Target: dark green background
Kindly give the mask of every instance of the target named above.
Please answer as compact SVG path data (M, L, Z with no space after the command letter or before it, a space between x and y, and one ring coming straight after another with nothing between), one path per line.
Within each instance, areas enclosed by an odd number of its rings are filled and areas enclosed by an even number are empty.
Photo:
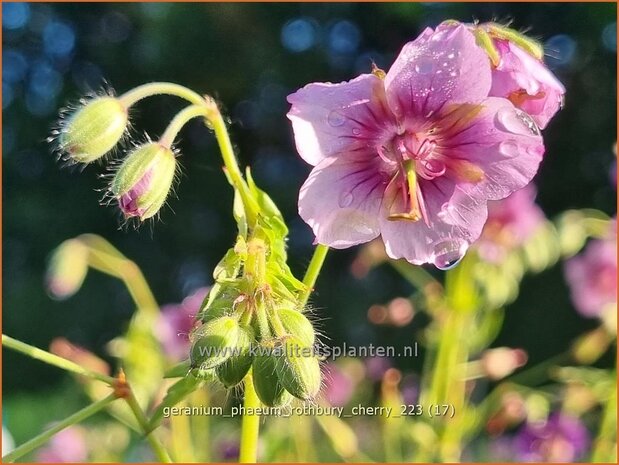
M116 210L97 206L103 181L96 176L106 171L100 163L80 169L61 169L44 140L55 120L57 108L91 88L97 90L105 79L120 93L147 81L170 80L217 97L232 120L231 133L243 164L251 164L258 183L277 201L291 227L290 264L300 277L311 257L312 234L296 213L297 191L310 169L295 153L285 96L310 81L343 81L369 69L372 59L387 69L400 48L427 26L449 18L463 20L513 19L513 26L560 47L548 52L559 57L550 63L567 88L566 106L545 131L547 154L536 180L539 190L538 202L551 217L568 208L593 207L615 214L615 191L609 174L613 161L612 147L616 139L616 47L609 35L616 17L616 4L502 4L176 4L31 4L28 26L4 30L3 50L18 51L28 64L20 80L13 77L9 89L3 87L3 333L44 348L54 337L63 336L102 355L104 344L123 330L134 309L121 283L93 272L78 295L62 303L49 299L42 284L48 253L63 240L87 232L101 234L141 266L160 303L176 302L194 288L211 283L211 269L232 243L236 229L230 214L232 195L220 171L221 161L212 135L197 122L184 129L181 143L183 172L177 198L172 198L160 221L137 230L120 230ZM336 343L409 344L416 324L400 329L372 327L366 320L368 306L412 291L388 266L374 271L364 280L355 280L348 271L355 249L330 253L313 301L324 332ZM534 363L564 350L572 339L596 322L581 319L571 307L560 264L551 270L525 279L519 300L508 309L505 325L497 344L525 347ZM3 355L3 387L5 396L35 390L43 394L62 379L64 373L6 351ZM135 127L158 135L182 104L175 99L163 97L145 101L134 114ZM315 30L315 45L297 54L282 45L282 27L301 17ZM50 21L60 22L74 32L75 44L70 53L57 57L43 32ZM60 91L50 97L45 91L45 74ZM35 70L44 64L43 78Z

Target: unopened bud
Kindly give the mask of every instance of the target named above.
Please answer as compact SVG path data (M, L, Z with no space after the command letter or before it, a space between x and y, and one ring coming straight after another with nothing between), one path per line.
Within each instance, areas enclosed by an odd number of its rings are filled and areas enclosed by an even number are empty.
M276 357L272 354L268 353L272 347L264 345L259 348L259 351L254 359L252 366L252 378L254 387L261 402L265 405L271 407L282 406L290 402L291 398L290 394L286 391L278 379L276 371ZM263 349L266 354L261 354Z
M481 365L484 372L488 378L495 380L501 379L509 375L519 368L526 364L527 358L526 352L521 349L515 349L504 347L497 348L486 350L481 357Z
M288 334L295 337L303 344L308 347L314 346L315 338L315 332L312 324L305 315L298 311L290 309L279 309L278 313L281 321Z
M193 341L190 353L191 366L195 368L199 368L207 370L215 367L226 361L232 354L239 338L239 324L234 318L228 317L221 317L205 324L198 328Z
M292 395L302 400L310 400L315 398L319 391L321 386L321 372L319 363L311 348L303 344L298 338L292 337L286 337L282 342L282 347L283 355L277 358L277 363L276 365L278 378L284 388Z
M88 269L88 259L89 251L87 246L77 239L66 240L56 248L51 258L46 277L46 283L47 287L53 296L60 299L68 298L77 292L80 288L86 276Z
M166 199L171 189L176 169L176 158L173 151L169 148L154 142L150 142L138 147L128 155L114 176L110 189L111 193L118 202L119 207L126 218L137 217L141 220L145 220L153 216L159 211Z
M241 382L251 367L253 360L253 355L251 351L251 346L254 341L254 332L251 327L241 326L238 331L238 339L231 357L217 367L216 372L219 379L225 386L229 388L234 386Z
M98 159L114 148L123 136L128 125L128 111L117 98L109 96L102 96L90 101L80 108L66 121L62 123L62 127L59 133L59 140L60 150L66 153L70 160L79 163L89 163Z

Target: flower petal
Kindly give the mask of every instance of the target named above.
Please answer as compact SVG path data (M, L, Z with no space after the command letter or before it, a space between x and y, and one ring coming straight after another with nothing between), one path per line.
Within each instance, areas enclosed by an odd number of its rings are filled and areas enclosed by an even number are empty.
M358 244L367 242L379 235L379 213L385 186L385 179L378 169L376 159L347 154L347 156L326 158L315 167L301 188L299 198L299 214L313 230L316 237L316 242L335 248L345 248Z
M489 200L497 200L502 199L528 184L537 172L544 153L543 141L539 129L529 115L513 106L511 102L505 99L491 97L481 103L482 108L476 116L469 121L465 127L459 127L456 133L450 133L449 128L443 129L446 133L441 135L443 141L441 149L448 167L446 176L459 181L462 188L473 197Z
M390 107L399 118L404 119L411 116L425 117L449 103L476 103L487 97L491 82L490 62L484 51L477 46L473 35L464 25L452 26L438 26L432 34L425 32L415 40L405 45L395 62L386 75L385 82L387 97Z
M375 75L365 74L350 81L337 84L327 83L315 83L309 84L288 96L288 102L292 104L291 110L287 115L292 122L297 150L304 160L314 166L325 158L347 151L363 150L378 145L380 138L388 127L394 126L393 117L388 110L384 93L383 81Z
M422 181L421 186L425 207L426 221L389 221L385 212L381 213L380 227L387 254L393 259L404 258L412 264L437 263L446 247L454 253L453 259L461 258L470 244L478 238L487 218L487 205L485 201L477 199L469 195L448 179L444 178L437 178L431 181ZM396 202L402 202L401 198L397 197ZM396 210L404 205L395 205Z

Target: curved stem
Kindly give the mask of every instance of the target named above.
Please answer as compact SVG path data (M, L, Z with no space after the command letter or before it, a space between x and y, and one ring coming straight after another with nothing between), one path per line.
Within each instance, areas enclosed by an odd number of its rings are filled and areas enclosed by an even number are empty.
M126 108L131 106L140 100L151 96L164 94L176 96L184 99L194 104L203 105L205 100L201 95L183 86L177 84L166 82L154 82L139 86L125 93L118 98Z
M6 347L21 353L27 356L68 371L94 379L98 380L113 386L116 380L109 376L103 374L88 370L77 364L71 361L30 345L2 334L2 346Z
M173 142L184 125L189 121L194 118L202 116L208 121L208 110L203 105L192 105L185 108L177 114L169 124L165 131L159 140L160 144L167 148L171 148Z
M254 389L250 371L246 376L244 382L244 407L241 432L239 463L256 463L257 459L258 439L259 435L260 417L255 411L262 405Z
M133 413L148 441L157 459L162 463L172 463L172 461L165 449L154 435L154 432L149 431L148 419L141 408L133 392L131 390L125 399L129 407Z
M113 393L103 399L99 400L59 422L55 423L52 427L18 447L6 455L2 457L2 461L6 463L13 462L46 442L53 436L66 428L78 423L97 413L117 398Z
M315 284L326 257L329 250L329 246L318 244L315 250L307 270L303 279L303 283L306 287L306 289L300 297L299 302L301 307L305 306L310 296L314 289Z

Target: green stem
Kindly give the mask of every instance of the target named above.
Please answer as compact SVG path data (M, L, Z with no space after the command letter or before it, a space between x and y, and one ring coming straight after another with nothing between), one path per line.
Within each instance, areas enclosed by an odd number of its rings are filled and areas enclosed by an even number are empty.
M141 408L135 396L131 390L125 400L133 413L148 441L157 459L162 463L173 463L167 452L155 436L153 431L149 432L149 427L148 420Z
M615 381L610 390L610 397L607 399L599 432L594 444L591 461L595 463L604 462L608 462L613 463L617 461L617 456L612 456L614 448L616 447L616 425L617 403L617 386ZM616 379L616 372L611 378Z
M119 99L124 106L128 108L140 100L151 96L164 94L169 95L173 95L184 99L194 104L203 105L205 101L205 99L197 93L183 86L177 84L166 82L154 82L139 86L127 92L119 97Z
M2 334L2 345L30 357L51 365L55 366L64 370L98 380L113 386L116 380L109 376L88 370L73 362L38 348L12 338L6 335Z
M187 107L178 113L169 124L160 138L159 143L165 147L170 148L181 129L192 119L198 117L203 117L208 120L207 118L209 113L203 104L201 105L192 105Z
M51 428L47 430L18 447L3 457L2 461L6 463L13 462L48 441L53 436L68 427L78 423L97 413L116 399L116 395L112 394L88 406L59 422L54 424Z
M428 285L433 285L439 288L442 287L438 281L429 273L421 267L412 265L405 261L401 260L389 260L390 265L403 277L416 288L423 291Z
M329 250L328 246L320 244L318 244L315 250L307 270L303 279L303 283L306 287L306 289L301 295L299 299L300 306L303 307L306 305L311 293L313 292L316 281L323 265L327 254Z
M242 463L257 463L258 438L259 436L260 416L253 412L262 405L254 389L250 371L244 381L244 411L242 421L239 462Z

